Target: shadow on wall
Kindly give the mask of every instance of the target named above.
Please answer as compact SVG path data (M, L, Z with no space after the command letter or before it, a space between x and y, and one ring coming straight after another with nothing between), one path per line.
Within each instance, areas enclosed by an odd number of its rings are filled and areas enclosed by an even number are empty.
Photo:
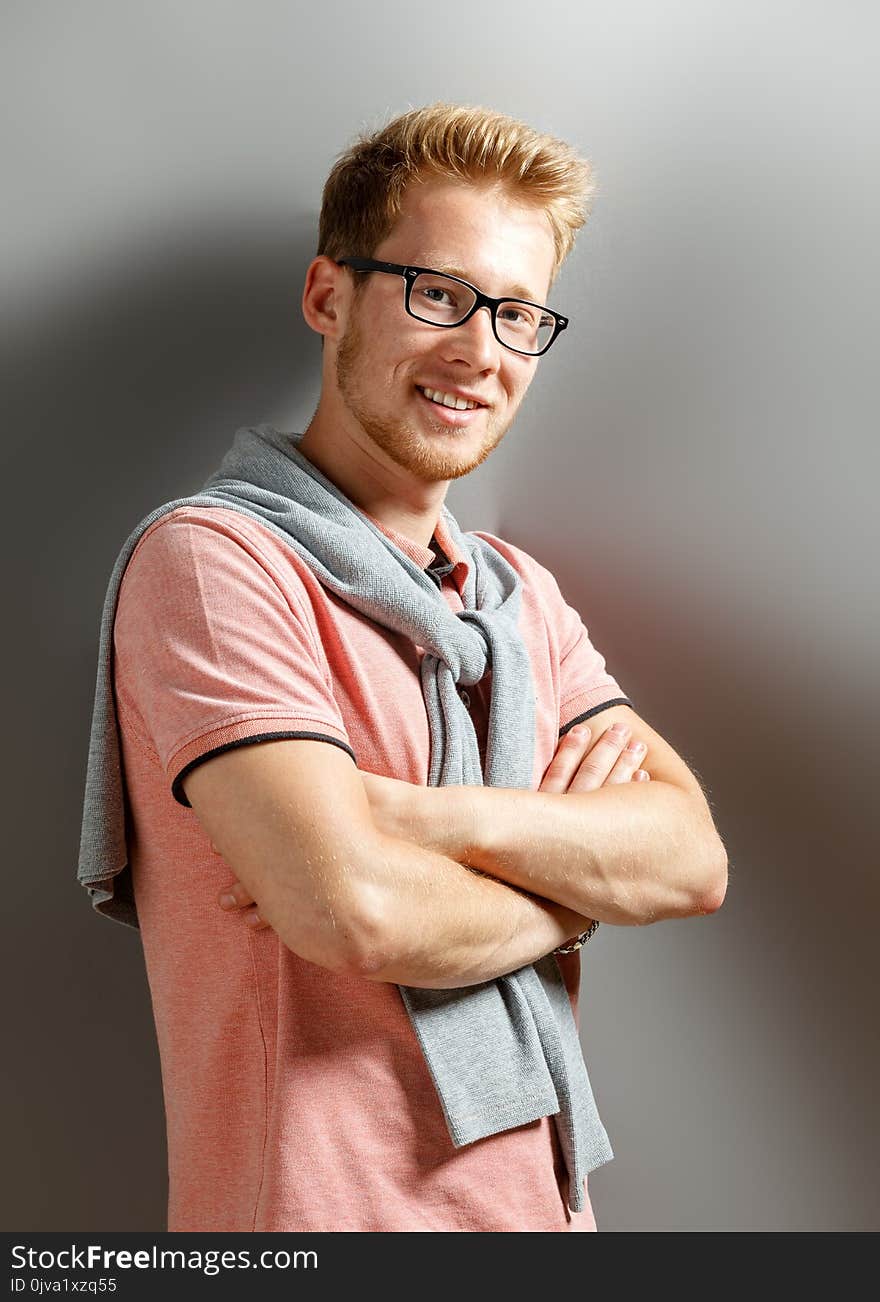
M598 1176L608 1228L718 1229L718 1172L726 1178L730 1228L743 1230L876 1229L878 1149L876 1086L880 1071L876 1007L877 973L876 919L880 910L880 857L873 767L866 749L880 724L869 684L825 679L825 660L775 628L756 629L744 609L689 587L686 574L672 566L641 567L602 553L607 544L584 524L575 550L541 523L521 543L551 568L641 716L674 746L702 781L730 858L727 900L715 917L616 936L604 962L614 977L592 1007L593 1049L607 1035L610 1061L625 1059L626 1025L638 1044L632 1071L652 1082L652 1110L616 1168ZM662 1202L670 1152L688 1153L692 1191L702 1177L715 1220L702 1225L663 1222L679 1213ZM639 990L639 1006L662 993L654 1022L664 1029L651 1050L654 1024L637 1031L639 1010L619 1009L620 992L629 981ZM607 1068L608 1119L625 1135L645 1097L617 1116L613 1069ZM673 1068L667 1035L698 1029L700 1042ZM583 556L603 557L590 573ZM637 1150L640 1159L626 1172L625 1160Z
M87 894L75 879L101 610L111 569L123 542L143 516L160 503L195 491L214 468L239 425L312 413L320 389L320 340L303 322L300 305L305 269L315 252L317 219L305 215L279 230L234 229L205 241L197 230L174 232L80 275L77 288L3 323L7 366L7 434L2 452L6 494L4 516L16 554L7 579L21 613L18 637L6 640L7 724L16 740L16 758L6 779L17 814L8 851L20 892L5 948L23 996L8 1013L8 1042L18 1045L17 1071L3 1077L5 1115L17 1117L9 1137L9 1198L3 1212L6 1227L24 1230L162 1230L165 1223L165 1142L159 1066L141 946L137 932L93 915Z

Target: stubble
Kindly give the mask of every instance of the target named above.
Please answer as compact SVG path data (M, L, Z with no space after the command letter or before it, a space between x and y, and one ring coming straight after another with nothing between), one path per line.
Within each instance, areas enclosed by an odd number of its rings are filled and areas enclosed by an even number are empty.
M458 432L444 424L439 417L434 422L429 414L417 423L381 410L367 395L364 372L367 367L363 328L356 309L350 316L348 326L338 346L336 358L336 381L343 400L368 437L395 463L422 481L429 482L448 481L468 474L483 462L500 442L510 424L498 427L490 412L483 418L486 423L482 437L476 445L472 430ZM433 424L437 433L428 433Z

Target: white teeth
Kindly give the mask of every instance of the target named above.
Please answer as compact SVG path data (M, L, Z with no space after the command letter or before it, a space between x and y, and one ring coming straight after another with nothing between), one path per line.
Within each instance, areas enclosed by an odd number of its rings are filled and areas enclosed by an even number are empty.
M472 409L478 406L478 403L458 397L430 389L424 388L422 391L430 400L444 406L459 410Z

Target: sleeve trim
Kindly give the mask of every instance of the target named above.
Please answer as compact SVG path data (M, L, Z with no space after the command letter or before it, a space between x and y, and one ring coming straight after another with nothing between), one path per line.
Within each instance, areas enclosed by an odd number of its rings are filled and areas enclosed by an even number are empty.
M624 697L616 697L601 703L575 716L564 725L559 731L560 738L576 725L595 715L601 711L612 706L622 704L627 705L634 709L631 701Z
M323 733L303 730L284 730L250 735L227 742L206 751L188 762L178 773L171 786L171 792L175 801L186 808L192 808L181 785L183 778L203 761L222 753L241 746L257 742L280 739L305 739L325 741L337 746L345 751L357 765L355 752L347 743Z

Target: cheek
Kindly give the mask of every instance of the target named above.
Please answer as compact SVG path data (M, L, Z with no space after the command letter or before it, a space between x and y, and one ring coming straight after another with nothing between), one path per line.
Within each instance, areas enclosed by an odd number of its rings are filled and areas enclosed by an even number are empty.
M508 394L511 407L518 407L526 393L533 377L533 372L524 374L520 373L515 373L510 376L505 390Z
M405 333L397 338L384 355L388 375L392 377L397 384L412 388L419 379L445 368L445 364L434 360L433 340L426 340L417 334Z

